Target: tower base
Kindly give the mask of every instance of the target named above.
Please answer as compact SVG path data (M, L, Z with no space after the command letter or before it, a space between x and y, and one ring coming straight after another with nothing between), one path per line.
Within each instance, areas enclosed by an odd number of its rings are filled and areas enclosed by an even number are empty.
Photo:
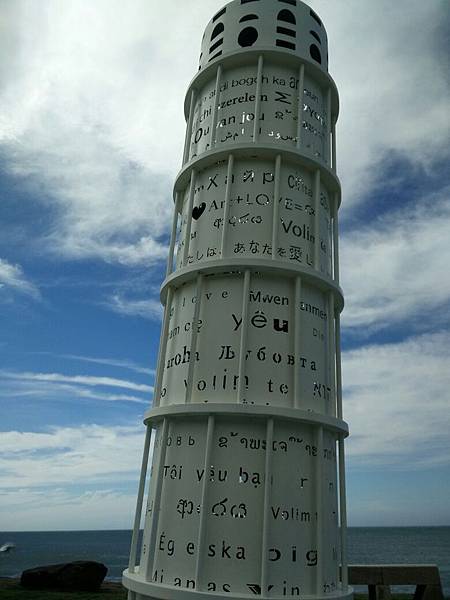
M122 582L124 586L128 591L128 596L127 600L218 600L218 598L226 598L234 600L248 600L254 596L258 596L262 599L281 600L288 598L302 598L302 600L351 600L353 597L353 589L349 586L345 591L337 590L332 593L328 593L325 595L316 595L292 594L290 589L285 589L286 593L282 592L277 595L257 593L256 590L247 594L238 594L227 592L203 592L192 590L182 589L172 586L164 585L160 585L145 581L138 573L130 574L127 568L123 574Z

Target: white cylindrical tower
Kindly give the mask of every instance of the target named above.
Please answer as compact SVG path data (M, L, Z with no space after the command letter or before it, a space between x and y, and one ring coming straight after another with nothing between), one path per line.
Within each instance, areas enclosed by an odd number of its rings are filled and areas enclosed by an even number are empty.
M145 416L147 431L129 567L122 578L132 600L148 599L285 598L346 598L352 595L347 583L344 442L349 430L342 418L339 315L343 307L338 265L338 211L341 193L336 171L335 128L338 112L338 93L327 69L327 36L320 18L300 0L233 0L214 16L204 32L199 70L187 90L185 106L187 129L182 168L174 185L175 208L167 272L160 295L165 306L153 407ZM153 452L149 489L143 510L146 476L152 434ZM142 512L145 524L138 557L139 534Z

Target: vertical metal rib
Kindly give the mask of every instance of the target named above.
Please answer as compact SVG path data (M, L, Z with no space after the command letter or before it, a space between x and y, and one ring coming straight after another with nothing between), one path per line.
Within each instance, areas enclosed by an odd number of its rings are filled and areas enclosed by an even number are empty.
M348 586L348 576L347 553L347 542L346 538L347 528L346 500L345 479L345 467L344 444L344 440L342 436L340 436L338 441L339 455L339 495L340 517L340 535L341 557L341 571L342 591L346 593Z
M241 335L240 339L239 362L239 373L237 395L236 402L239 403L242 401L242 392L244 383L246 346L247 342L248 322L248 308L249 302L248 302L250 282L250 270L246 270L244 276L242 307Z
M272 467L274 418L269 418L267 422L266 431L265 471L264 499L263 516L262 546L261 551L261 578L260 582L261 588L261 594L263 598L267 598L266 593L268 585L268 557L269 535L269 510L272 482Z
M299 71L299 86L298 90L299 94L298 99L297 122L297 140L296 144L298 150L301 144L301 133L303 117L303 109L304 87L304 79L305 69L304 64L301 64Z
M302 284L301 277L297 276L295 279L295 290L294 323L294 394L293 403L295 408L300 408L300 370L297 363L300 356L300 319L301 313L300 309L301 295L302 290L301 289Z
M149 452L152 430L151 426L146 425L146 433L141 468L138 492L132 537L129 564L129 573L135 573L137 549L140 529L142 512L142 508L145 486L147 471Z
M224 202L223 225L221 241L221 257L224 258L224 253L226 242L226 236L228 232L228 223L230 207L230 199L232 182L233 174L234 158L233 154L229 154L228 157L227 175L227 179Z
M334 467L334 471L336 484L334 494L335 492L333 507L334 507L333 516L334 517L332 527L334 529L333 542L335 552L332 557L335 558L335 574L336 590L340 590L341 573L340 560L340 549L341 547L339 531L339 475L338 454L339 450L338 445L338 435L334 442L334 447L336 454L336 459Z
M330 87L327 89L326 102L326 148L324 149L325 159L328 165L331 167L332 163L331 136L331 126L332 128L331 121L332 117L331 110L331 89Z
M186 403L190 403L192 398L192 393L193 379L195 364L198 330L197 326L199 318L203 288L203 275L199 274L197 277L196 290L196 300L191 330L190 355L189 360L187 380L185 400Z
M191 173L190 182L189 194L188 201L187 220L184 243L185 242L183 254L183 266L186 266L187 264L190 242L190 238L192 223L192 212L194 199L196 178L196 170L192 169Z
M341 566L341 571L342 591L347 591L348 583L347 558L346 535L347 522L346 511L345 474L344 441L343 436L339 436L338 443L339 467L338 465L339 487L340 532ZM336 411L338 420L343 418L342 401L342 384L340 327L340 315L338 310L335 317L336 370Z
M318 595L322 595L323 576L323 519L323 426L319 425L317 428L317 460L315 484L316 492L316 506L317 512L316 535L317 563L316 572L316 592Z
M336 126L334 123L332 126L332 169L335 173L336 172L337 166L336 145Z
M186 135L183 156L183 165L187 162L189 158L189 152L190 144L192 133L193 119L195 102L196 98L196 92L193 88L191 92L189 114Z
M155 550L155 543L158 525L158 520L160 509L163 480L163 469L166 455L167 445L168 423L166 418L164 418L162 426L161 437L161 443L156 476L156 482L153 513L151 520L151 526L150 530L147 560L144 565L143 574L144 580L148 581L150 573L150 578L154 567L156 555Z
M315 238L314 249L314 268L320 272L320 170L316 169L314 177L314 208L315 212L314 217L314 234Z
M342 381L341 358L341 352L340 348L341 344L340 335L340 315L338 310L335 317L335 330L336 364L336 400L337 404L336 408L337 418L342 419L343 417L342 400Z
M339 284L340 273L339 272L339 242L338 219L338 196L337 192L334 196L334 201L333 230L333 275L335 283Z
M336 354L335 317L334 294L330 291L328 294L328 344L327 348L328 354L329 378L329 386L330 390L329 395L329 399L327 403L327 414L331 414L331 416L335 416L336 408L336 384L335 380L336 374Z
M201 504L201 508L198 535L197 544L196 574L195 577L197 591L202 589L201 574L201 569L205 562L205 558L203 555L203 550L205 541L206 527L206 522L209 515L207 503L208 503L208 493L210 474L213 439L215 423L214 416L209 416L208 420L206 442L204 468L204 475L202 487Z
M223 65L219 64L217 69L215 91L214 102L212 118L211 125L210 140L209 145L211 150L216 144L215 133L217 122L219 102L220 93L220 89L222 74L222 66Z
M160 395L162 383L168 337L168 333L170 318L170 314L174 291L172 286L169 286L167 293L164 314L163 324L161 331L157 366L154 389L153 403L153 407L156 407L160 405Z
M262 86L263 55L259 55L258 59L257 72L255 107L255 113L253 135L253 142L257 142L259 137L260 117L261 94Z
M276 252L278 243L279 217L279 204L280 190L281 168L281 155L277 154L275 162L275 173L274 188L273 207L272 230L272 259L276 259Z
M172 224L172 228L170 241L169 252L166 271L166 277L172 273L173 269L174 250L175 246L176 239L176 235L178 223L178 215L180 199L183 195L179 192L177 192L175 198L174 212Z

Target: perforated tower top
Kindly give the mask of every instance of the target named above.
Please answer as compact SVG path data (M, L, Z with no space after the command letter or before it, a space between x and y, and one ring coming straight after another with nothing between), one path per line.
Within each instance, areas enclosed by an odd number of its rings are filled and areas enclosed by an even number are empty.
M222 57L245 50L275 50L288 53L319 65L326 73L328 69L327 35L321 20L311 8L299 0L235 0L218 11L208 24L203 35L199 65L200 69Z

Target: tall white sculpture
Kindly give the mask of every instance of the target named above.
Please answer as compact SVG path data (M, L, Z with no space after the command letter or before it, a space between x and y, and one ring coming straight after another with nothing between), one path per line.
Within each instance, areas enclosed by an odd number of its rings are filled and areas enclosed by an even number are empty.
M129 567L122 578L131 599L287 598L348 598L352 590L347 586L344 440L349 430L342 418L339 318L343 305L338 266L338 212L341 188L336 175L335 125L338 113L338 91L327 70L327 36L320 18L300 0L234 0L217 13L205 28L199 70L188 88L185 106L187 130L182 169L175 182L175 209L167 273L161 294L165 307L153 407L145 416L147 433ZM154 449L139 559L138 543L151 433Z

